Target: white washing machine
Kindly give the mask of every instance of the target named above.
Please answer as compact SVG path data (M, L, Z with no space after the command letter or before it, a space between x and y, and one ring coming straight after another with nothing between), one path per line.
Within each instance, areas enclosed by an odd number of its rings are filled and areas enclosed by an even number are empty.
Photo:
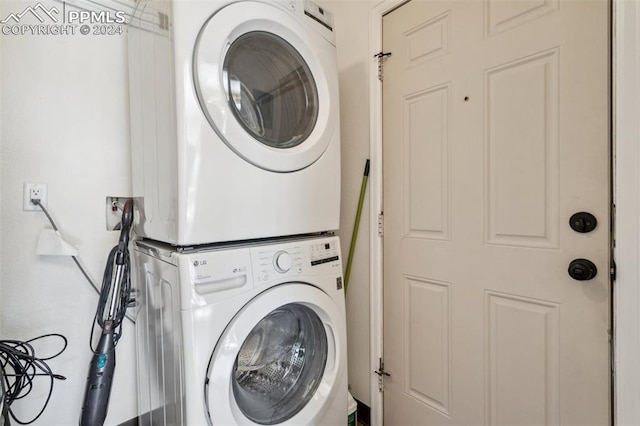
M231 245L191 251L179 250L157 242L140 241L135 243L134 258L138 305L136 319L138 355L140 425L345 425L347 420L347 366L345 309L340 248L338 237L325 237L274 241L248 245Z
M332 14L309 0L196 1L190 0L140 0L129 29L129 54L132 140L133 188L137 213L134 232L140 236L181 246L323 232L338 229L340 201L340 149L338 79Z

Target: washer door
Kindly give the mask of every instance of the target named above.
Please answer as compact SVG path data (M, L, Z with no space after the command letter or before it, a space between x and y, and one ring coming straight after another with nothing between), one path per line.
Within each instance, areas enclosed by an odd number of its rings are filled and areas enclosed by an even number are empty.
M211 424L250 424L271 425L307 423L322 416L324 408L333 390L338 368L341 364L338 359L340 340L335 331L340 332L335 324L341 317L335 305L327 295L311 285L292 283L278 286L264 292L251 301L236 315L219 340L210 360L205 389L205 396Z
M202 109L210 124L222 140L235 152L248 162L264 169L279 172L291 172L305 168L314 162L323 154L332 138L337 118L337 71L334 46L318 34L302 25L294 16L275 5L253 2L237 2L222 8L209 19L199 34L194 53L193 65L195 88Z

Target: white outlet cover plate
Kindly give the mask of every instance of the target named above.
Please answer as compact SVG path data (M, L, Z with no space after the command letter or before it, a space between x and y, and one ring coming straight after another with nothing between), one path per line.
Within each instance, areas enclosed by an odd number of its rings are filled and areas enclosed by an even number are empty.
M39 187L41 194L41 203L46 206L48 197L47 184L43 183L23 183L23 211L39 211L40 209L38 206L31 203L30 198L31 189L34 187Z

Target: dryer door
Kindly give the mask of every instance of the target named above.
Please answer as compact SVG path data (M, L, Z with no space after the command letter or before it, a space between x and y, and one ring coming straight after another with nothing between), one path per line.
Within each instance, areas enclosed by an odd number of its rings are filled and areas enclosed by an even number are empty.
M271 425L302 424L322 424L322 415L328 403L333 400L333 392L339 392L334 386L340 370L344 375L345 361L339 359L341 345L346 343L343 328L338 326L344 320L331 300L326 294L311 285L301 284L285 284L273 288L257 296L240 311L226 329L217 344L209 364L205 390L208 411L212 424L252 424Z
M247 161L261 168L277 172L291 172L305 168L317 160L326 149L337 127L337 70L334 46L319 34L301 23L295 16L276 5L248 1L233 3L216 12L207 22L199 34L194 53L193 64L195 88L202 110L210 124L227 146Z

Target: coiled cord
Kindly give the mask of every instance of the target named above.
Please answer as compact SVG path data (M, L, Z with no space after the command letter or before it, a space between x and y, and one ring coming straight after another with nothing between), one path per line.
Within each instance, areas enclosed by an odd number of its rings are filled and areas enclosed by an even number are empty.
M0 340L0 367L2 371L2 384L4 388L4 400L11 418L21 425L26 425L35 422L42 414L46 408L53 392L54 380L67 380L63 375L54 374L46 362L60 355L67 348L67 340L65 336L55 333L43 335L26 341L10 340ZM33 390L35 381L37 376L47 376L49 380L49 392L42 408L32 420L25 421L17 417L11 406L15 401L24 398ZM38 358L32 343L46 338L58 338L62 340L64 346L56 353L48 357Z

